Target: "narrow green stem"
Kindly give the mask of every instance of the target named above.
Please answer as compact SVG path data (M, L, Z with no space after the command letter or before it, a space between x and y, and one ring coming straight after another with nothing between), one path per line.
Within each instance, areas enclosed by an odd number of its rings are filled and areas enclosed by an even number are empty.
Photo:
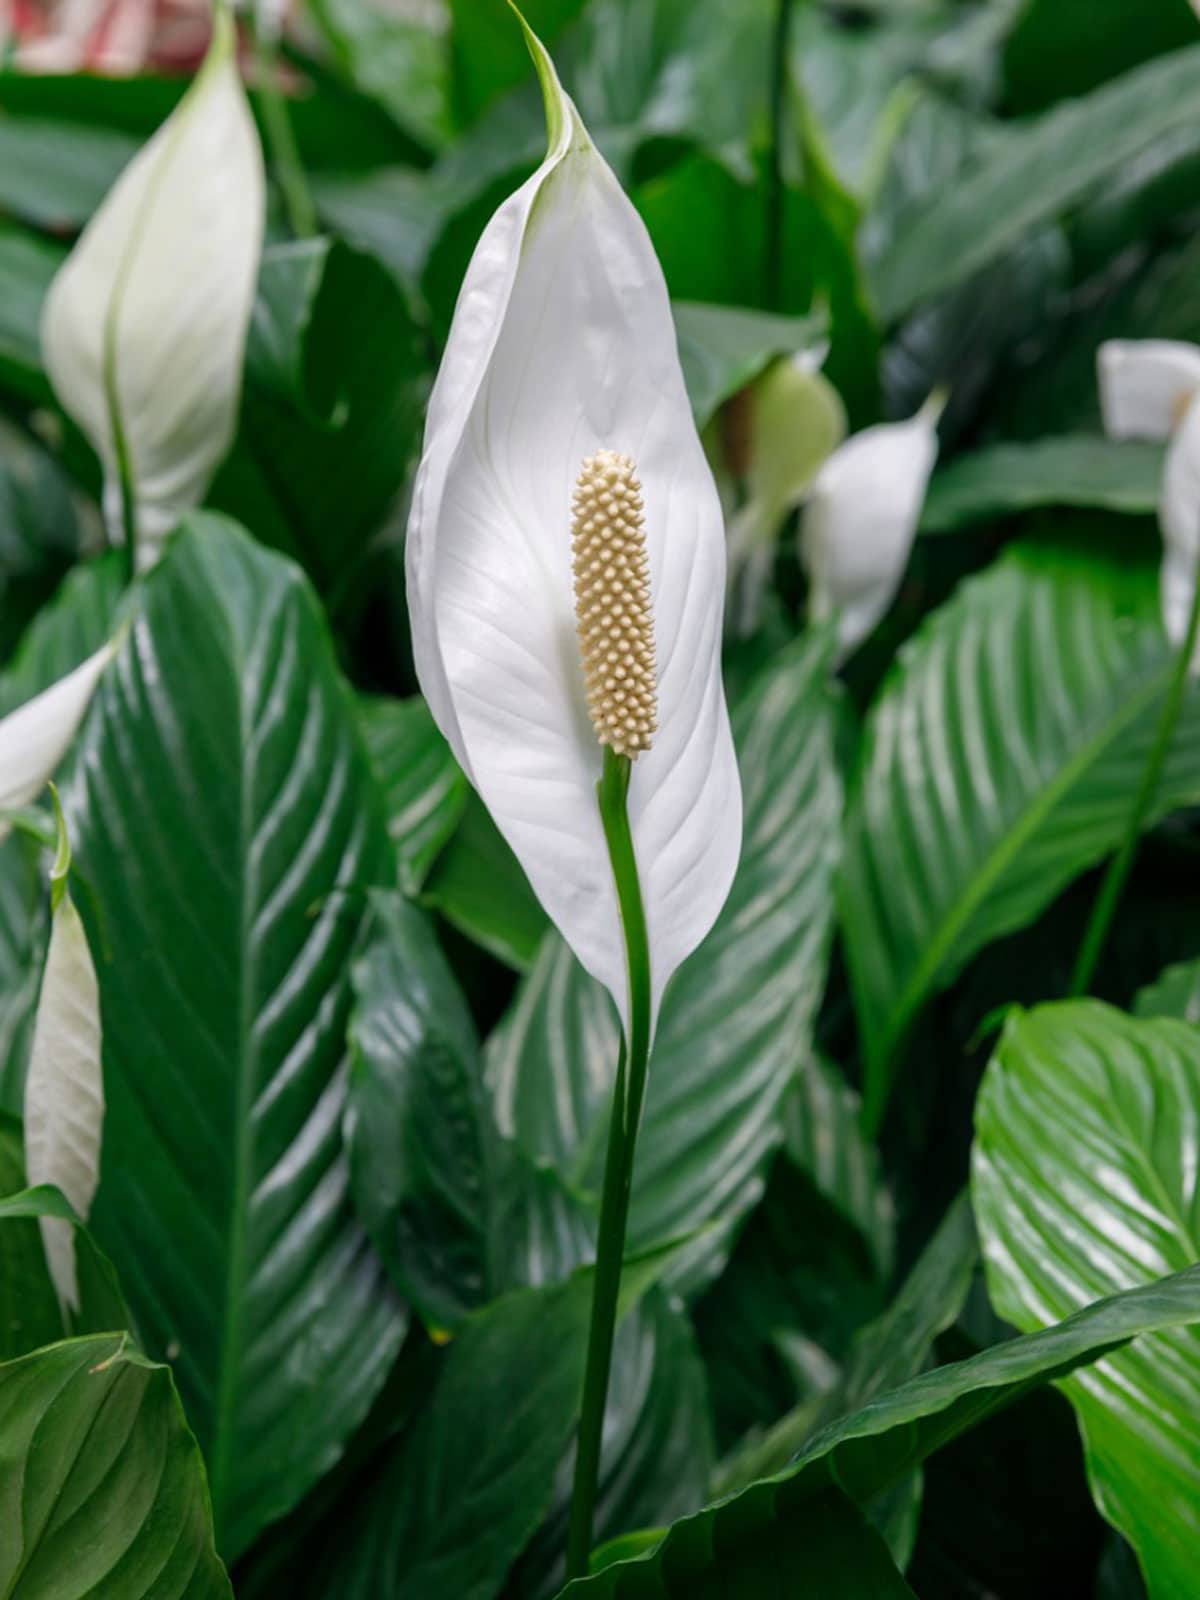
M794 0L779 0L772 46L769 113L770 119L770 140L768 152L767 201L764 270L764 297L767 310L779 310L782 301L783 229L785 196L783 176L783 143L789 44Z
M649 1062L651 997L649 947L643 903L626 803L632 763L605 749L603 772L596 791L615 881L626 950L630 1000L628 1041L622 1041L614 1090L603 1186L589 1337L568 1533L567 1576L574 1579L588 1572L603 1432L637 1137Z
M270 30L256 23L254 28L255 52L263 117L273 165L283 200L289 228L295 238L312 238L318 231L317 213L296 141L288 107L280 85L279 61L276 40Z
M114 392L109 397L110 415L113 421L114 445L117 462L122 524L124 535L126 582L132 584L137 575L137 513L136 496L129 453Z
M1191 607L1186 632L1177 656L1152 747L1130 812L1122 845L1110 864L1097 897L1078 955L1068 993L1075 998L1088 992L1137 851L1141 833L1159 787L1180 714L1200 630L1200 568L1195 575Z

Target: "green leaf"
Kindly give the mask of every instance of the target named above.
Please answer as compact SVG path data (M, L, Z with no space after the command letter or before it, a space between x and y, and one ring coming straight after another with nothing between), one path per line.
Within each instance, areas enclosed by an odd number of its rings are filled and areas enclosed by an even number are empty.
M7 1361L62 1338L64 1329L56 1295L48 1273L39 1227L35 1219L0 1219L0 1361ZM0 1202L25 1188L25 1179L21 1125L15 1118L0 1112Z
M955 184L941 189L884 252L872 274L878 304L885 319L893 322L922 302L955 286L1008 251L1029 232L1078 205L1092 187L1152 146L1194 123L1200 103L1200 44L1126 72L1121 78L1013 130L995 154Z
M344 592L360 573L368 545L402 487L417 450L428 383L424 340L393 278L375 259L326 238L271 247L264 253L247 361L247 384L238 439L209 496L211 504L240 518L259 538L299 560L321 589Z
M358 90L378 101L405 132L426 147L437 149L448 142L452 129L449 101L449 43L439 15L409 17L382 10L365 0L313 0L308 16L323 33L344 75Z
M387 876L387 837L353 712L313 596L295 569L218 517L191 517L140 591L140 616L93 704L68 808L79 877L93 887L102 927L99 950L107 1106L101 1181L92 1221L99 1241L121 1265L126 1293L152 1353L170 1353L190 1418L206 1455L221 1548L237 1553L334 1463L388 1371L406 1322L350 1205L340 1127L345 1091L350 959L367 912L363 889Z
M109 1259L98 1249L90 1233L71 1204L55 1185L42 1185L20 1190L0 1199L0 1228L10 1227L13 1223L46 1217L66 1222L76 1230L76 1260L80 1301L79 1309L69 1314L69 1326L64 1330L60 1318L54 1338L59 1338L64 1331L77 1334L125 1331L136 1334L132 1318L125 1303L116 1271ZM35 1274L36 1289L40 1294L41 1274Z
M1094 1300L1191 1265L1200 1255L1200 1192L1196 1183L1195 1155L1200 1116L1200 1036L1192 1026L1170 1020L1138 1021L1092 1001L1045 1006L1010 1018L984 1079L977 1104L972 1186L993 1302L1001 1316L1022 1329L1039 1328ZM1200 1328L1179 1328L1122 1351L1063 1384L1079 1418L1094 1499L1102 1514L1135 1545L1152 1600L1184 1600L1193 1590L1200 1536Z
M787 1094L784 1106L785 1149L788 1159L811 1180L817 1191L859 1230L883 1278L889 1277L893 1261L894 1207L883 1176L879 1153L861 1131L861 1101L832 1062L815 1050L808 1054Z
M16 831L0 844L0 1108L19 1115L23 1106L23 1090L32 1038L32 1029L47 931L43 887L38 862L38 852L24 836Z
M650 1069L646 1108L638 1144L630 1225L631 1249L687 1233L715 1219L730 1226L760 1197L765 1163L782 1136L781 1103L796 1064L808 1050L813 1014L823 988L843 797L835 759L836 703L827 677L831 639L821 631L782 653L734 712L734 729L743 779L745 820L741 862L728 901L708 938L677 974L667 992ZM488 1069L501 1124L535 1160L548 1160L571 1185L597 1192L619 1039L614 1011L603 990L585 975L556 935L547 941L509 1016L488 1044ZM726 1247L722 1229L705 1246L710 1270Z
M757 1600L766 1595L818 1595L828 1600L914 1600L913 1591L899 1574L882 1541L850 1500L832 1487L797 1510L787 1525L775 1527L755 1542L730 1548L714 1547L703 1562L692 1562L681 1584L655 1570L651 1577L638 1572L636 1564L627 1560L603 1568L598 1576L572 1583L562 1591L563 1599L593 1593L664 1597L687 1596L689 1600ZM604 1582L612 1574L612 1587Z
M41 402L50 399L50 387L43 373L38 332L42 302L49 283L63 259L62 249L12 227L0 227L0 381L27 398Z
M565 1590L563 1595L614 1599L695 1596L716 1552L731 1565L751 1560L764 1547L779 1552L798 1539L798 1520L807 1508L820 1509L834 1484L861 1504L907 1475L929 1455L1040 1384L1063 1377L1143 1335L1200 1322L1200 1265L1168 1279L1100 1301L1052 1328L1002 1343L968 1360L937 1368L881 1396L820 1432L785 1470L674 1525L650 1556L615 1564Z
M594 1544L649 1524L663 1525L700 1507L708 1492L714 1453L707 1381L688 1316L656 1290L623 1320L616 1333L604 1429L604 1444L594 1526ZM513 1571L505 1594L516 1600L549 1600L564 1582L568 1510L574 1466L573 1444L560 1462L554 1506Z
M1187 0L1054 0L1026 0L1005 45L1003 65L1006 102L1014 111L1036 110L1065 98L1083 94L1145 60L1195 42L1196 17Z
M491 1600L552 1503L558 1469L574 1425L581 1390L592 1277L585 1272L564 1285L509 1294L473 1316L451 1344L429 1399L403 1435L376 1464L368 1487L302 1592L307 1600L336 1594L339 1600L428 1600L441 1594L459 1600Z
M784 316L741 308L676 301L672 306L681 362L693 411L699 427L704 428L721 403L758 377L776 356L818 351L826 340L827 318L818 312L805 316Z
M1189 960L1174 964L1166 969L1155 983L1142 989L1137 996L1134 1009L1139 1018L1172 1017L1194 1024L1200 1023L1200 960Z
M838 1377L857 1330L884 1306L883 1284L862 1234L788 1160L776 1159L763 1201L753 1211L720 1278L693 1308L710 1380L719 1447L736 1450L747 1436L756 1438L786 1412L813 1412ZM784 1464L796 1447L796 1440L776 1464Z
M409 896L419 893L437 856L459 825L468 801L469 786L422 697L416 696L406 700L367 698L359 702L359 719L376 776L384 792L389 831L396 849L400 885Z
M0 420L0 663L6 661L27 623L47 601L80 552L83 534L68 480L50 454L16 428Z
M920 524L921 533L949 533L978 522L997 520L1041 507L1072 506L1136 514L1153 514L1157 508L1163 468L1163 447L1136 441L1118 443L1099 436L1066 435L1023 444L1001 444L959 457L933 477Z
M458 826L434 863L423 886L422 903L439 912L446 920L505 964L523 972L532 966L550 924L520 865L475 791L468 790Z
M967 582L902 651L867 723L857 790L851 809L840 898L846 950L867 1059L867 1117L879 1121L908 1034L924 1003L989 942L1032 921L1069 881L1115 848L1127 824L1130 796L1146 761L1173 660L1160 620L1155 566L1134 548L1097 543L1094 550L1034 544L1013 549L989 571ZM1150 820L1200 796L1200 694L1190 693Z
M367 947L352 974L357 1004L351 1028L352 1062L345 1126L352 1189L359 1212L397 1284L434 1332L456 1329L465 1315L508 1288L564 1277L593 1250L592 1228L587 1214L562 1190L554 1215L549 1182L537 1180L529 1161L498 1135L483 1078L479 1047L467 1003L440 952L428 918L395 893L372 895L374 918Z
M888 1308L858 1331L835 1381L823 1392L782 1417L761 1437L752 1437L722 1465L717 1483L723 1495L783 1469L819 1428L864 1407L877 1395L916 1376L928 1363L934 1340L954 1322L966 1302L979 1256L971 1208L965 1192L951 1207Z
M470 123L488 103L532 73L529 54L518 22L506 4L481 4L474 0L450 0L452 27L455 106L461 123ZM580 12L585 0L523 0L520 10L529 26L549 47L565 24Z
M168 1368L141 1359L122 1338L110 1335L69 1340L0 1366L0 1405L5 1449L0 1453L0 1498L6 1535L0 1550L0 1590L15 1600L68 1600L74 1596L107 1594L125 1600L232 1600L231 1586L213 1547L212 1521L200 1452L185 1422Z
M71 672L112 637L118 623L124 586L122 553L114 551L75 567L65 578L51 602L41 610L24 634L11 662L0 676L0 716L5 715Z

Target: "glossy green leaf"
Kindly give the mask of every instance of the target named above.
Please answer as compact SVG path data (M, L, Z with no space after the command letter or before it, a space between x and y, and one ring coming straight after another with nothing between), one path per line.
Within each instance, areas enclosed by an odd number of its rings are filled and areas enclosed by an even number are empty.
M1144 61L1196 41L1195 13L1185 0L1037 0L1025 0L1004 48L1003 65L1006 101L1017 111L1033 110L1088 91Z
M126 1330L136 1342L133 1320L125 1303L115 1268L96 1245L91 1234L61 1190L51 1184L18 1190L0 1199L0 1227L8 1228L30 1220L53 1218L68 1223L76 1230L76 1264L80 1302L78 1309L69 1314L69 1326L64 1329L60 1316L53 1338L58 1339L66 1332L76 1335ZM42 1275L34 1272L32 1280L33 1293L42 1294ZM57 1306L57 1295L51 1285L51 1294ZM25 1353L31 1344L11 1354Z
M827 336L827 318L819 314L787 317L759 311L676 300L672 308L683 371L693 411L700 428L706 425L721 403L759 376L776 356L819 351Z
M411 896L419 892L438 854L455 831L467 804L469 786L422 698L399 700L374 697L360 701L359 718L375 773L384 793L390 835L395 846L401 887Z
M965 1192L951 1207L888 1307L857 1332L840 1370L826 1389L782 1417L760 1437L751 1438L722 1465L717 1484L724 1495L783 1469L821 1427L862 1408L877 1395L918 1375L929 1361L934 1340L954 1322L964 1306L980 1256L969 1201Z
M47 451L21 431L0 421L0 663L5 663L29 621L46 602L79 555L83 532L68 479Z
M702 1506L708 1493L714 1454L706 1375L686 1312L655 1291L621 1322L615 1339L594 1530L594 1544L651 1524L661 1526ZM567 1518L574 1463L573 1445L560 1463L554 1507L514 1569L504 1595L509 1600L550 1600L564 1581Z
M1177 963L1166 969L1155 983L1142 989L1136 997L1135 1010L1139 1017L1173 1017L1193 1024L1200 1023L1200 960Z
M788 1159L810 1179L820 1194L860 1231L884 1279L890 1274L893 1259L894 1207L884 1179L879 1153L861 1131L861 1100L832 1062L814 1049L801 1065L784 1103L785 1149Z
M386 831L346 690L313 599L297 570L219 517L190 518L142 589L137 623L94 702L68 807L79 878L95 892L107 1102L101 1181L92 1220L98 1239L120 1264L127 1296L152 1354L169 1354L207 1462L222 1550L241 1551L265 1523L284 1513L335 1460L388 1372L406 1322L350 1205L340 1131L345 1089L350 960L367 911L363 889L388 875Z
M634 1248L690 1232L713 1219L729 1225L760 1197L764 1162L782 1137L781 1103L792 1074L808 1047L813 1014L823 986L841 813L841 786L834 755L836 704L828 679L829 637L812 635L781 654L733 713L744 791L745 820L742 858L730 896L711 934L678 973L667 991L650 1069L646 1109L638 1143L630 1227ZM598 1193L609 1102L618 1048L617 1021L608 1000L556 938L548 939L507 1020L488 1045L488 1070L502 1126L536 1159L548 1161L572 1184ZM715 1266L722 1251L720 1234L707 1247Z
M0 1216L0 1361L7 1361L60 1339L64 1331L57 1297L49 1277L38 1224L34 1218L6 1219ZM25 1178L21 1126L17 1119L0 1112L0 1202L25 1188Z
M563 1278L592 1251L592 1228L586 1212L562 1190L554 1207L549 1173L539 1182L527 1158L499 1136L483 1081L481 1056L467 1002L440 952L427 916L394 894L372 896L374 916L367 948L353 970L356 1008L351 1027L352 1065L344 1129L356 1206L397 1284L433 1330L455 1329L466 1314L509 1288Z
M593 1593L686 1598L690 1600L760 1600L760 1596L813 1594L838 1600L913 1600L913 1591L899 1574L882 1541L850 1500L833 1486L792 1512L787 1523L764 1530L754 1542L713 1545L702 1562L693 1561L682 1575L642 1574L627 1560L603 1569L598 1576L570 1584L562 1592L564 1599ZM611 1575L611 1587L603 1581Z
M0 1366L0 1510L6 1535L0 1546L0 1590L14 1600L74 1600L106 1594L121 1600L232 1600L232 1588L213 1547L212 1519L200 1453L186 1425L169 1370L138 1357L123 1338L109 1335L69 1340Z
M425 881L421 902L439 912L447 921L507 965L524 972L533 964L550 924L520 865L476 793L468 789L458 825L440 853Z
M451 1344L429 1398L402 1436L377 1462L367 1488L299 1592L304 1600L381 1600L427 1600L440 1594L460 1600L494 1600L509 1570L551 1505L559 1466L575 1421L581 1391L591 1277L583 1273L564 1285L510 1294L472 1317Z
M959 182L941 189L879 259L872 274L879 306L887 321L898 319L924 301L951 288L1002 255L1029 232L1077 205L1090 189L1145 150L1195 121L1200 104L1197 82L1200 45L1194 45L1137 68L1080 99L1067 102L1014 131L993 156Z
M1069 881L1115 848L1126 827L1131 795L1145 764L1173 661L1159 617L1156 565L1134 547L1098 543L1093 551L1049 544L1014 548L986 573L967 582L904 649L868 720L857 789L850 816L840 899L846 950L866 1052L868 1119L880 1118L908 1033L923 1005L987 943L1032 921ZM1200 797L1200 694L1190 693L1150 820Z
M37 334L42 300L50 281L63 259L63 250L15 228L0 227L0 381L24 396L41 402L50 398L49 384L42 372L41 353Z
M32 1028L47 933L43 887L35 845L16 831L0 843L0 1109L19 1115L23 1106L23 1089L32 1037Z
M1041 1383L1059 1379L1143 1335L1200 1323L1200 1265L1162 1281L1100 1301L1054 1327L1000 1344L970 1359L933 1370L877 1397L816 1435L786 1469L672 1526L660 1546L641 1559L617 1563L563 1591L565 1595L656 1600L660 1597L695 1596L718 1551L721 1561L740 1564L765 1547L780 1552L786 1534L794 1536L803 1507L823 1505L829 1489L836 1484L860 1504L912 1472L928 1455Z
M75 567L65 578L51 602L42 609L22 637L19 647L0 676L0 717L11 711L71 672L110 638L118 626L124 582L120 552L112 552Z
M450 110L449 39L440 14L408 16L379 8L366 0L314 0L308 14L327 40L342 71L359 90L377 100L406 132L424 146L435 149L446 143L452 131Z
M241 423L233 451L212 487L210 503L242 520L259 538L298 559L321 589L345 591L360 570L368 545L402 487L417 451L428 383L427 360L421 334L393 278L375 259L324 238L267 249L260 274Z
M975 523L997 520L1041 507L1072 506L1138 514L1154 514L1158 504L1164 454L1163 447L1138 441L1112 442L1099 436L1067 435L1024 444L998 445L958 457L933 477L920 524L921 533L950 533Z
M1091 1001L1042 1007L1010 1018L986 1074L977 1105L972 1187L993 1302L1001 1315L1021 1329L1039 1328L1098 1298L1190 1266L1200 1255L1200 1194L1195 1156L1200 1135L1200 1037L1192 1026L1170 1020L1138 1021ZM1063 1384L1080 1421L1092 1491L1099 1510L1135 1545L1152 1600L1184 1600L1193 1592L1200 1539L1200 1327L1162 1333L1097 1364Z

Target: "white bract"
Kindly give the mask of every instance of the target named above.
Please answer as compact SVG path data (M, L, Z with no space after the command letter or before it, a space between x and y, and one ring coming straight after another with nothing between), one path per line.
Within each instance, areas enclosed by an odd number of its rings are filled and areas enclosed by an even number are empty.
M810 583L810 614L816 622L837 615L840 656L848 655L869 635L892 602L906 568L938 450L937 423L945 402L941 394L933 396L914 417L902 423L876 425L853 436L836 450L817 474L804 514L801 532L801 553Z
M151 566L180 515L199 504L235 432L246 338L253 305L264 221L265 181L260 144L237 69L234 25L225 7L218 7L209 57L176 110L124 170L50 286L42 317L41 338L45 364L57 397L97 451L105 473L104 507L111 538L124 538L123 476L131 484L139 568Z
M656 651L656 732L632 764L628 809L648 924L654 1010L670 975L709 930L728 892L740 850L742 800L719 668L725 556L720 505L685 393L664 279L643 224L591 140L541 45L529 35L547 106L550 153L534 176L502 205L483 233L465 278L432 400L408 535L407 576L415 656L422 689L455 754L521 862L538 897L584 966L610 990L627 1021L626 958L611 867L595 794L603 757L589 714L571 578L573 497L590 494L597 474L611 470L631 535L643 540ZM645 655L634 650L629 671L640 672Z
M53 775L73 739L101 675L116 649L111 642L58 682L0 721L0 841L11 831L2 814L23 807L35 800Z
M29 1186L54 1185L65 1195L82 1222L87 1220L98 1182L104 1104L98 983L85 931L67 887L70 857L60 813L59 851L52 874L52 928L38 1004L24 1100L24 1135L26 1175ZM74 1226L61 1218L41 1217L40 1224L50 1274L61 1304L72 1313L79 1308Z
M1177 341L1149 340L1145 341L1109 341L1099 348L1097 361L1102 414L1110 438L1169 441L1159 499L1159 519L1164 545L1160 584L1162 609L1167 635L1176 646L1182 645L1186 636L1200 560L1200 406L1193 403L1200 390L1200 347ZM1200 648L1191 667L1200 668Z

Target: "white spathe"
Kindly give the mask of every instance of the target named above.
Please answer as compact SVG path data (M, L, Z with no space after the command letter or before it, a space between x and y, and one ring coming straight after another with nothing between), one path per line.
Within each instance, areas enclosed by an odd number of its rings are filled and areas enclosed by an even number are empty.
M492 216L466 274L431 403L407 543L408 593L418 676L432 712L552 918L585 968L609 989L627 1021L626 959L611 868L596 800L602 753L588 718L572 594L571 497L583 459L605 448L633 457L642 486L658 666L659 727L651 749L634 761L627 803L648 923L654 1014L669 977L709 930L726 897L741 849L741 793L719 667L726 553L720 506L684 388L664 278L643 223L590 139L539 41L527 35L545 93L550 149L542 167Z
M937 394L912 418L902 423L877 425L859 432L835 450L818 473L804 512L801 530L801 553L810 584L810 614L815 622L837 615L840 656L843 660L868 636L891 604L907 565L938 450L937 424L945 399Z
M218 6L209 56L176 110L126 167L50 286L42 316L41 341L47 370L59 400L94 446L104 468L104 514L114 541L123 538L120 450L122 442L135 501L138 566L145 571L182 514L199 504L235 433L246 338L254 301L264 222L265 182L261 147L237 69L234 24L225 6Z
M16 810L34 801L53 775L74 737L104 669L114 654L116 645L109 642L74 671L0 721L0 813ZM11 830L0 815L0 840Z
M82 1222L88 1218L98 1182L104 1107L100 1011L97 979L85 930L65 884L70 857L60 848L60 864L56 862L52 928L37 1010L24 1101L25 1175L29 1186L54 1185L64 1194ZM60 1218L39 1218L50 1275L61 1303L72 1313L79 1308L74 1225Z
M1172 643L1181 647L1186 637L1200 560L1200 407L1194 403L1200 388L1200 347L1177 340L1108 341L1097 350L1098 378L1104 427L1111 438L1169 441L1159 496L1159 519L1164 545L1160 577L1160 594L1165 630ZM1193 671L1200 669L1200 646L1191 665Z
M1134 341L1112 340L1100 345L1097 356L1100 399L1105 432L1113 439L1168 440L1181 421L1200 385L1200 347L1182 341L1156 340Z

